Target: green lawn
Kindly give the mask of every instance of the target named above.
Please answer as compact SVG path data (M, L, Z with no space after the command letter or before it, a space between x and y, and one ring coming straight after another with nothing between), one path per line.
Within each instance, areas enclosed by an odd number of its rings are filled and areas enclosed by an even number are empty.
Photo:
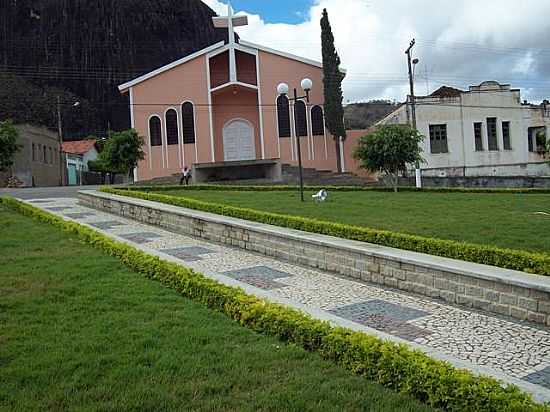
M245 411L261 410L302 411L368 410L373 411L426 411L430 409L410 399L370 383L295 346L284 344L241 327L223 316L179 296L175 292L126 269L119 261L100 252L53 227L8 211L0 206L0 393L0 410L19 411L51 410L124 411L204 410Z
M367 191L363 192L330 192L328 201L323 204L314 204L311 199L312 191L306 192L306 203L299 202L299 193L282 191L265 192L213 191L201 190L177 190L173 191L159 191L160 194L173 195L272 212L310 217L319 219L425 236L534 251L550 252L550 195L542 194L442 193L427 193L403 192L399 193ZM536 213L544 211L547 215Z

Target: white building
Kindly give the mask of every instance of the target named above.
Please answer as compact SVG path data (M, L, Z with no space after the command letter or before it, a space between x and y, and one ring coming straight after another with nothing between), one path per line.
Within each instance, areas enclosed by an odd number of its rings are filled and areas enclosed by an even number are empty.
M88 161L97 159L98 155L95 145L96 145L96 141L92 139L86 140L63 142L62 146L62 150L66 157L67 177L67 185L82 185L82 173L88 171Z
M502 85L494 81L489 81L476 86L472 86L466 91L444 86L427 97L416 97L416 108L417 128L425 137L422 145L424 162L421 166L423 175L439 177L464 176L550 176L550 167L541 152L541 146L537 142L537 134L542 133L545 140L550 128L550 103L546 100L540 105L533 105L521 101L519 89L511 89L509 85ZM411 114L411 105L403 105L377 124L410 124Z

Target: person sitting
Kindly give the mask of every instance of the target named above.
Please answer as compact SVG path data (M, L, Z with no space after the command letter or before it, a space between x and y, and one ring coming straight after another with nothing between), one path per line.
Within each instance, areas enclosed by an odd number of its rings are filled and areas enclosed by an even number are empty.
M185 186L189 185L189 181L191 177L191 171L187 166L184 166L183 170L182 168L182 175L180 179L180 183L178 184L182 185L185 180Z

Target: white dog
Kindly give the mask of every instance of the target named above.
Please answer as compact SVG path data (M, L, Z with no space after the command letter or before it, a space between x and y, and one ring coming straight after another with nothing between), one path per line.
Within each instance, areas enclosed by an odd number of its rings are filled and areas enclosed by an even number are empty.
M311 196L316 203L325 202L328 197L328 193L324 188L317 193Z

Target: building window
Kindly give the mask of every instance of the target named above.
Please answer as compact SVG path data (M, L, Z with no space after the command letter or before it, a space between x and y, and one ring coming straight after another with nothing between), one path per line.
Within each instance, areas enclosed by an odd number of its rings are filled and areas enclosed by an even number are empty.
M149 130L150 146L162 146L162 140L161 121L158 116L150 117L149 124Z
M498 146L497 135L497 118L487 118L487 125L488 145L488 149L491 151L495 151L499 150Z
M480 122L476 122L478 123L474 123L474 129L475 149L477 151L483 151L483 142L482 127L482 123Z
M311 112L312 132L313 136L324 135L324 124L323 109L318 105L312 107Z
M501 123L502 124L503 146L504 150L512 150L511 142L510 129L510 121L506 121Z
M279 138L287 138L291 136L290 112L289 105L289 101L286 96L280 95L277 100L277 110L278 128Z
M540 153L546 151L546 131L545 127L528 127L528 148L529 152L536 153Z
M165 119L167 139L167 145L177 145L178 143L179 137L178 118L176 110L170 109L166 112Z
M295 117L296 135L299 137L308 136L307 125L307 115L306 106L303 101L297 101L295 104Z
M182 104L182 113L183 135L183 140L184 144L191 144L195 143L196 138L195 133L194 105L190 102L186 102Z
M50 146L49 149L49 155L50 161L49 159L50 164L54 164L53 151L53 150Z
M44 144L43 149L43 161L46 165L48 163L47 160L47 148Z
M434 154L444 153L448 153L447 134L447 129L446 124L442 124L438 125L429 125L430 139L430 145L431 153Z
M36 147L34 143L32 143L32 161L36 161Z

